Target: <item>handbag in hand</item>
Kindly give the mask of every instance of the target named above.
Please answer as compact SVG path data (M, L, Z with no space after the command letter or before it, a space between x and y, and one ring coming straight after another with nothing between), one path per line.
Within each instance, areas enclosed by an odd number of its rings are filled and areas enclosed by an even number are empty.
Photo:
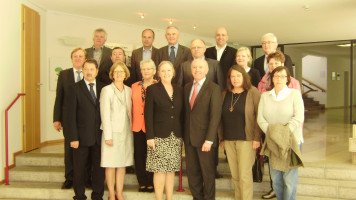
M253 182L262 182L263 176L263 156L260 155L260 152L261 148L258 148L256 151L255 161L253 166L252 168L253 178Z

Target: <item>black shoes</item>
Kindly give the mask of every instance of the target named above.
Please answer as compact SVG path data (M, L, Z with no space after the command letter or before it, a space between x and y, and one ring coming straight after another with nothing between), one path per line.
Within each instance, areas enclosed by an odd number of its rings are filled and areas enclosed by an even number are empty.
M271 199L275 197L276 197L275 191L273 189L271 190L266 194L262 196L262 199Z
M72 188L73 184L73 182L69 180L66 180L63 184L61 188L64 189L68 189Z
M138 190L140 192L150 192L148 193L154 192L154 187L152 186L146 186L148 187L144 186L140 186Z
M216 171L215 176L216 179L222 178L223 176Z

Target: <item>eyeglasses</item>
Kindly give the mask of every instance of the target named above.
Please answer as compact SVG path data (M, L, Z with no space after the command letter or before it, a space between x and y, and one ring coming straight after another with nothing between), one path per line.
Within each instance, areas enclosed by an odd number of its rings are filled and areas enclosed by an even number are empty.
M277 43L275 42L269 41L267 42L262 42L262 45L268 45L266 44L271 45L273 43Z
M121 74L125 73L125 71L114 71L115 74Z
M273 78L280 79L280 78L283 79L288 77L285 75L280 75L282 76L277 75L275 76L273 76Z

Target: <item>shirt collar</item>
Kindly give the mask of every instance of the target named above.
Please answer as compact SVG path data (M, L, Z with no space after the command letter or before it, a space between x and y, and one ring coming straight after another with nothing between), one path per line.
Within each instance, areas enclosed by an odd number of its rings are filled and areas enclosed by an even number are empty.
M206 77L204 77L204 78L199 81L198 80L198 85L202 86L204 83L206 79ZM197 82L194 80L193 83L193 85Z
M83 79L88 87L88 84L89 86L90 82L88 82L84 77ZM95 80L91 83L94 83L94 87L96 84L96 79L93 79Z
M101 49L99 50L102 50L104 46L102 46L97 50ZM96 50L94 46L92 47L94 51Z
M73 67L73 71L75 72L80 71L78 72L82 72L82 70L77 70L77 69Z
M179 43L178 45L178 43L174 45L169 45L168 45L170 49L172 47L170 46L174 46L176 51L178 48Z
M143 51L152 51L152 45L149 50L147 50L143 47L142 46Z
M216 50L221 50L226 48L227 44L225 44L224 47L220 48L216 45L216 47L215 45Z
M280 92L279 91L278 97L275 92L275 88L273 88L270 92L269 90L269 95L272 95L277 101L280 100L284 99L289 93L291 89L286 85Z

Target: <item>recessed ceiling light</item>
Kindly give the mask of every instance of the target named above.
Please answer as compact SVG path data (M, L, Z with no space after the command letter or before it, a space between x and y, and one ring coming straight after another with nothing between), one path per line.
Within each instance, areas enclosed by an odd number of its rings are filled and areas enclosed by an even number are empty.
M304 9L308 11L309 9L310 11L310 6L307 4L306 3L303 7Z
M349 43L347 44L342 44L336 46L343 47L351 47L351 44ZM355 44L352 45L355 46Z
M196 30L197 26L195 25L193 25L193 30Z
M144 19L145 15L144 17L144 13L143 12L140 16L141 19Z
M169 21L169 25L172 25L173 24L173 20L171 18Z

